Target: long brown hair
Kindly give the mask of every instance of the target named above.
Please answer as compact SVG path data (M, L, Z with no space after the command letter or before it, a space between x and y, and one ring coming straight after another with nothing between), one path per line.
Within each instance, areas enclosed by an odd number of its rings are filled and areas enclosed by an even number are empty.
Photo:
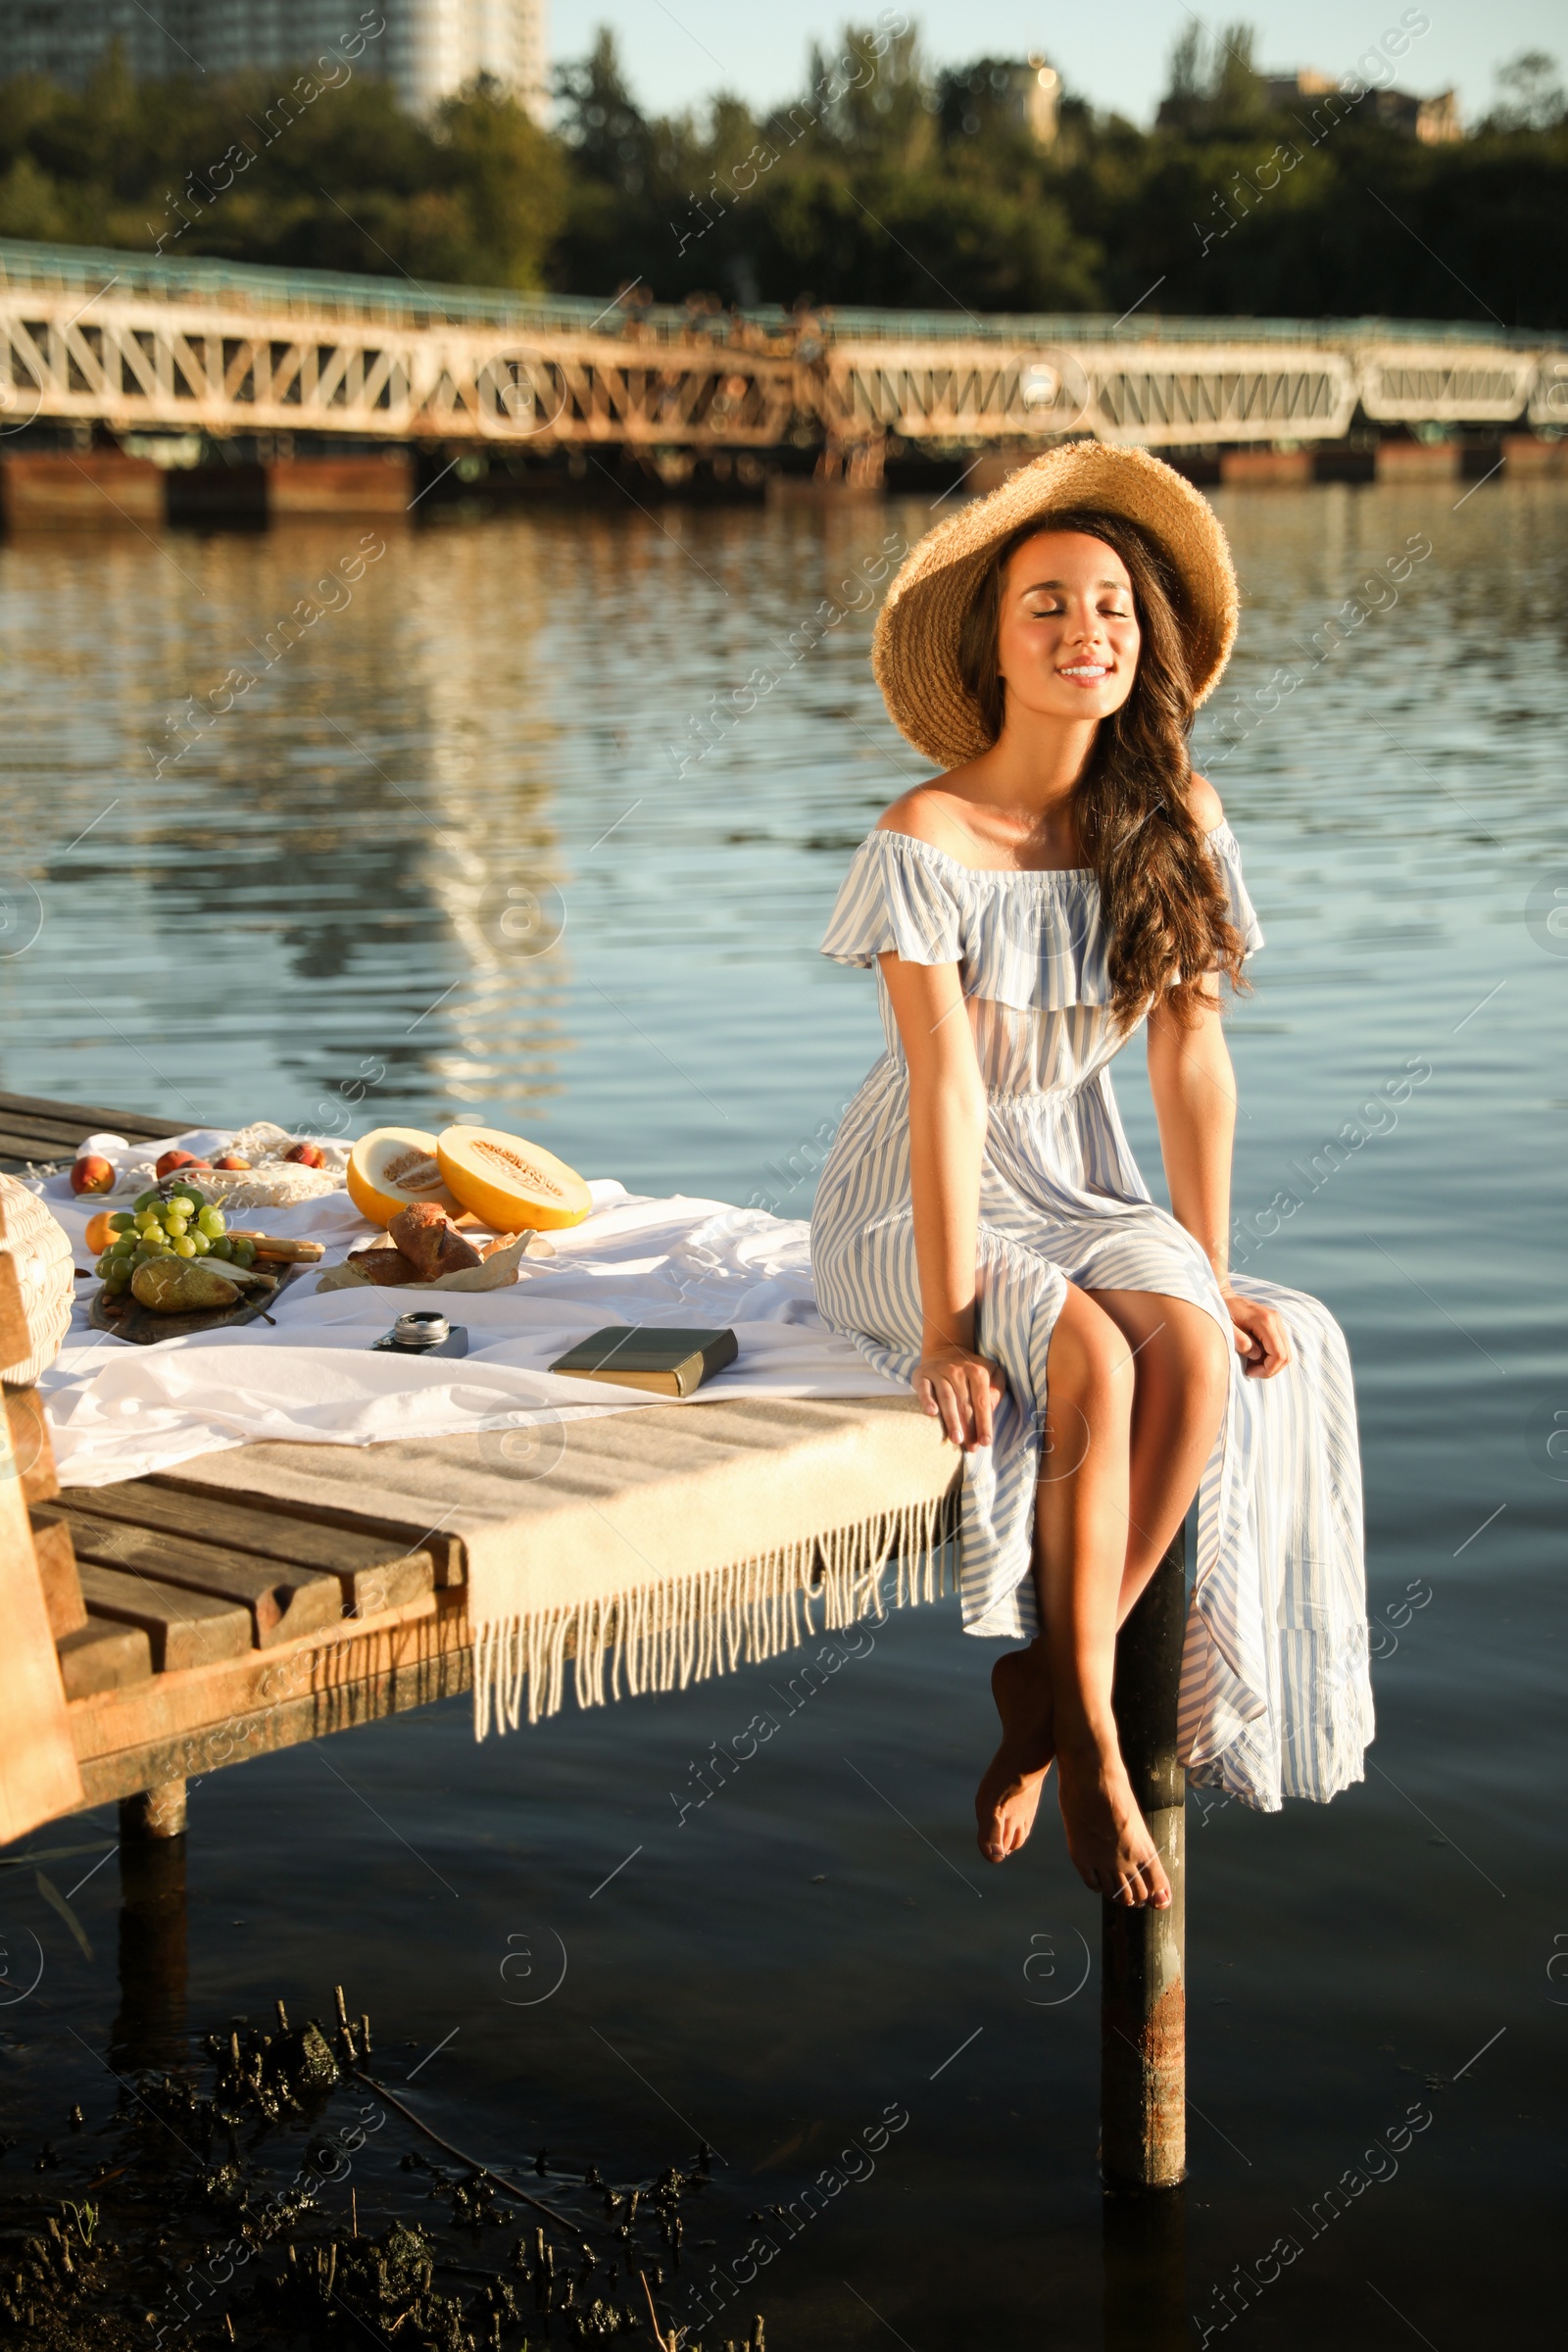
M994 744L1003 730L1005 689L998 667L1002 590L1010 559L1026 541L1044 532L1080 532L1104 543L1120 557L1131 580L1142 644L1132 690L1119 711L1101 721L1074 792L1074 819L1083 854L1099 880L1107 930L1112 1013L1127 1028L1158 1000L1185 1025L1214 1002L1204 983L1216 968L1241 989L1243 939L1229 919L1229 899L1190 808L1191 763L1188 745L1195 710L1181 624L1184 598L1180 576L1152 538L1125 516L1080 509L1026 523L999 546L964 615L958 647L958 670Z

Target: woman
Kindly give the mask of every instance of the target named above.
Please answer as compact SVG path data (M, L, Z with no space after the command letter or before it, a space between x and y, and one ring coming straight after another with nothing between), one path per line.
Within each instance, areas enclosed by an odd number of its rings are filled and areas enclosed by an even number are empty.
M945 772L897 799L856 856L822 947L830 957L876 968L887 1049L851 1105L822 1175L812 1221L812 1265L822 1313L881 1369L906 1381L964 1456L959 1583L966 1631L1030 1641L992 1670L1003 1738L976 1795L981 1851L999 1863L1025 1842L1053 1760L1071 1857L1087 1885L1127 1905L1169 1903L1169 1883L1123 1768L1109 1702L1116 1632L1200 1494L1198 1560L1183 1664L1181 1754L1193 1778L1273 1810L1287 1793L1327 1798L1361 1773L1371 1728L1354 1405L1342 1334L1315 1299L1226 1271L1235 1086L1220 1024L1219 990L1262 942L1219 801L1187 757L1195 707L1219 679L1236 633L1236 585L1222 529L1200 494L1148 454L1084 442L1054 450L927 535L905 564L878 622L873 664L895 724ZM1172 1214L1152 1204L1118 1121L1107 1064L1142 1019Z

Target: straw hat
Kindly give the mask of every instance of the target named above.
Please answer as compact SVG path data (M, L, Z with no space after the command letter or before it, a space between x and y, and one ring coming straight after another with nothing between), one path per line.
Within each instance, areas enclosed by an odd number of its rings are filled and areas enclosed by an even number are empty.
M1142 450L1082 440L1062 445L1019 468L1002 487L944 520L917 542L889 589L873 637L872 668L894 722L916 749L946 770L980 755L992 742L959 676L957 660L960 626L988 561L1002 542L1027 522L1048 526L1052 514L1091 508L1123 516L1141 526L1164 553L1176 576L1178 616L1186 644L1196 702L1201 702L1216 684L1232 649L1238 625L1237 586L1227 541L1216 516L1202 496L1168 466Z

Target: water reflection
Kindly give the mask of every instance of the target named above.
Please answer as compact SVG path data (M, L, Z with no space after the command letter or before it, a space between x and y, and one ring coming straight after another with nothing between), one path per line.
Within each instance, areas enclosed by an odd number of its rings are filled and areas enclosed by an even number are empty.
M119 2006L110 2033L109 2063L118 2073L169 2069L187 2060L187 1837L122 1837L119 1851L121 1905L118 1927Z
M1102 2352L1189 2352L1192 2340L1187 2314L1186 2268L1186 2188L1182 2186L1142 2195L1108 2193L1102 2200L1102 2243L1104 2268Z

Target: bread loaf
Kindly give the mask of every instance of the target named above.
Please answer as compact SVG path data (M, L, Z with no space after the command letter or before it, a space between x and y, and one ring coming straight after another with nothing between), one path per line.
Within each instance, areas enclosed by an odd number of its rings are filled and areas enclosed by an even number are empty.
M453 1227L445 1212L433 1203L412 1204L393 1218L387 1230L389 1239L415 1266L416 1280L433 1280L445 1274L481 1264L481 1252Z

